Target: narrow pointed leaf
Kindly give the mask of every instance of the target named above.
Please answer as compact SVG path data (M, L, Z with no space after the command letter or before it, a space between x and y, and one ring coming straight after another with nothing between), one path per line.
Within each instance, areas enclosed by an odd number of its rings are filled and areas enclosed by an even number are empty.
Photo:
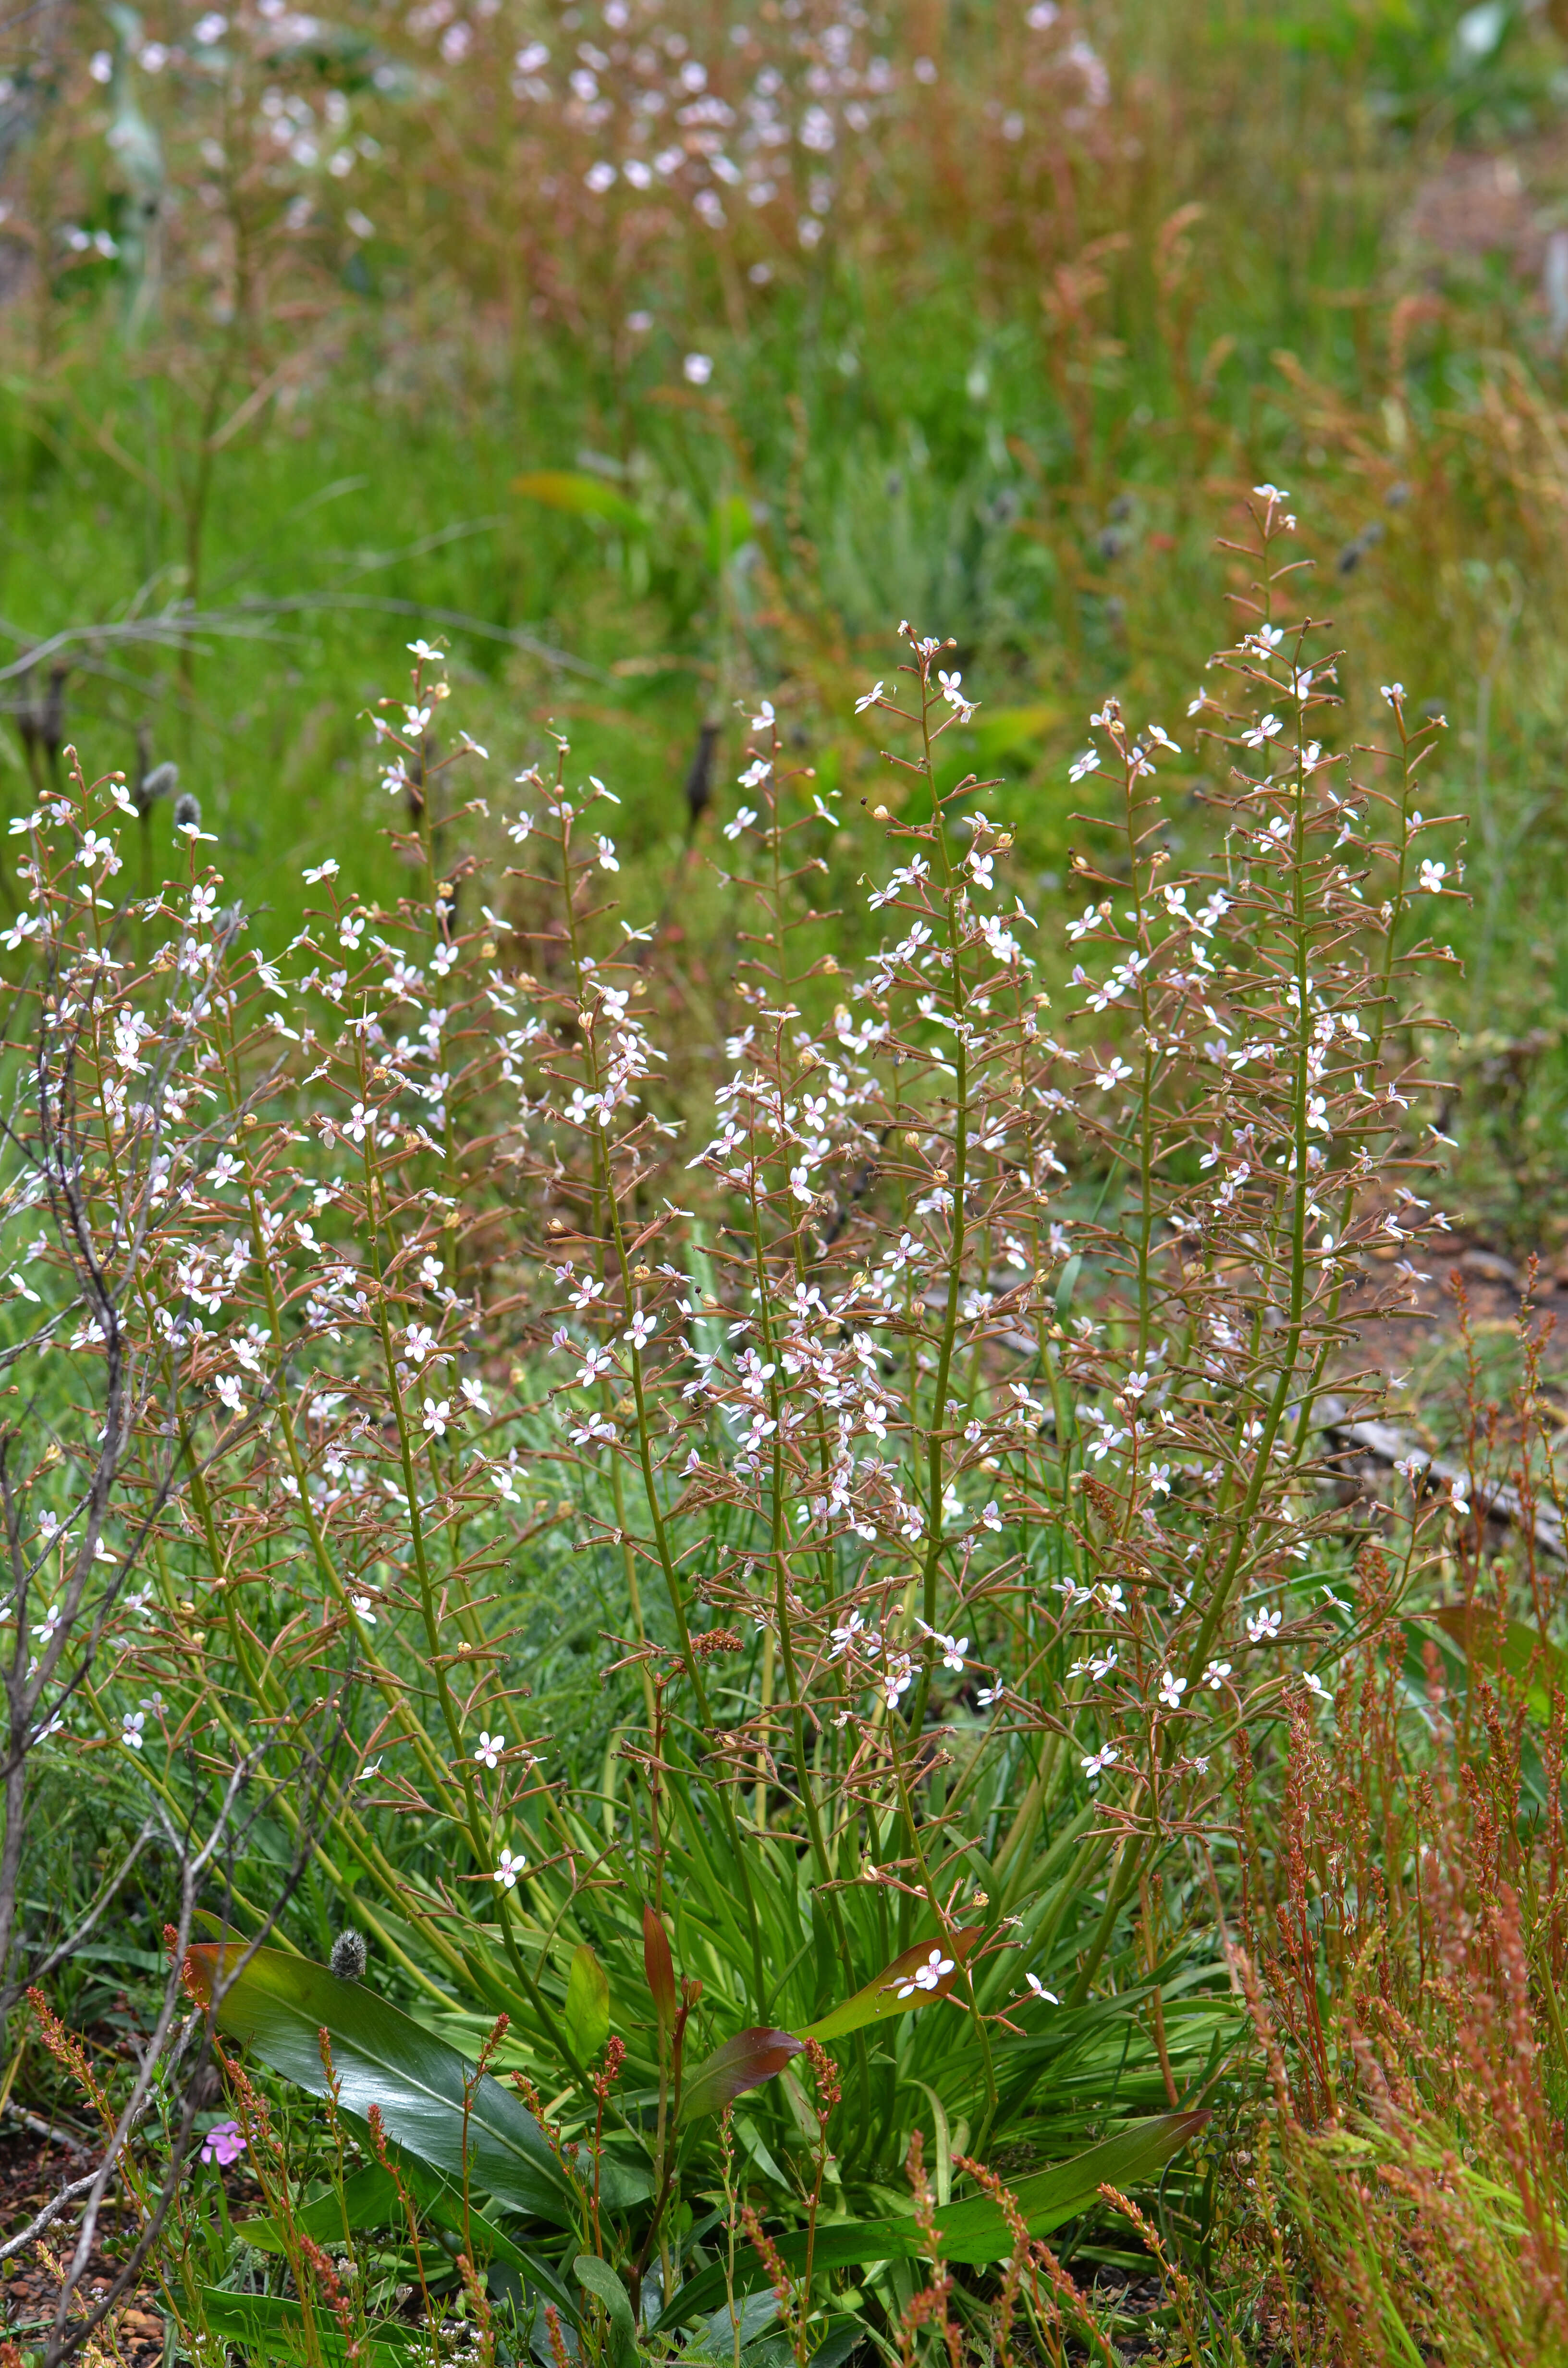
M910 2011L946 1997L960 1975L969 1955L983 1933L978 1926L960 1932L942 1943L927 1938L901 1953L873 1981L798 2035L824 2043L885 2019ZM940 1975L932 1987L923 1987L915 1980L916 1973L930 1967L934 1950L938 1965L951 1960L951 1970Z
M259 1949L223 1993L218 2017L221 2029L250 2045L263 2063L319 2098L327 2090L317 2032L326 2028L344 2108L362 2120L378 2105L388 2135L419 2160L460 2180L463 2175L465 2064L455 2049L357 1983L341 1982L324 1968L278 1950ZM468 2113L467 2142L471 2185L513 2211L565 2226L574 2217L568 2185L538 2123L511 2092L488 2074L473 2085ZM244 1952L238 1944L198 1944L187 1959L199 1991L208 1997L223 1963L237 1964Z
M643 1950L645 1972L662 2037L666 2039L673 2027L677 2007L676 1987L669 1942L660 1918L651 1905L643 1910Z
M546 507L575 515L598 518L629 532L646 533L650 522L641 510L611 484L586 472L557 470L545 470L524 473L512 481L512 490Z
M1133 2123L1085 2153L1018 2181L1013 2189L1031 2236L1042 2237L1095 2203L1102 2182L1133 2188L1153 2177L1211 2118L1207 2110L1170 2113ZM812 2266L822 2271L872 2261L921 2258L926 2248L918 2225L913 2217L818 2224ZM1007 2259L1014 2241L998 2207L985 2195L963 2199L936 2213L943 2259L953 2263L980 2265ZM671 2324L713 2311L725 2297L723 2263L713 2264L680 2288L666 2315ZM767 2272L754 2250L735 2262L735 2292L750 2292L767 2283ZM798 2275L805 2267L806 2232L798 2229L775 2237L786 2267Z
M686 2078L678 2119L683 2123L721 2111L740 2094L775 2077L793 2057L803 2052L804 2042L786 2031L766 2028L744 2029L717 2049Z

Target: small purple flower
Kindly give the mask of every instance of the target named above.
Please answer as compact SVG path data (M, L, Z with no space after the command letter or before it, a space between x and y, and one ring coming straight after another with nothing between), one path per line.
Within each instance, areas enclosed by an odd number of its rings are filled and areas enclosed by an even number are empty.
M236 2121L230 2120L215 2124L208 2133L201 2145L200 2160L204 2163L215 2162L222 2168L229 2168L244 2153L246 2142Z

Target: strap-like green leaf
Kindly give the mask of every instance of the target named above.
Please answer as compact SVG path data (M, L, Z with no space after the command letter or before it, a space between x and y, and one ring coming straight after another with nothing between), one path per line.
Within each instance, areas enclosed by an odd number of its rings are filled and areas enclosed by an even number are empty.
M974 1927L939 1941L927 1939L904 1951L868 1985L798 2035L825 2043L887 2018L900 2015L945 1998L960 1976L967 1958L983 1935L983 1928ZM949 1968L926 1985L917 1981L915 1975L944 1964Z
M248 2044L268 2067L320 2098L327 2092L318 2032L327 2030L343 2108L362 2119L377 2105L389 2135L418 2159L461 2180L463 2174L465 2064L457 2051L361 1986L337 1979L324 1968L278 1950L259 1949L222 1994L218 2021L224 2032ZM466 2123L471 2189L487 2193L510 2211L568 2226L574 2216L568 2184L539 2124L512 2093L488 2074L473 2084ZM238 1944L198 1944L189 1951L188 1964L200 1994L210 1996L221 1962L237 1965L244 1952Z

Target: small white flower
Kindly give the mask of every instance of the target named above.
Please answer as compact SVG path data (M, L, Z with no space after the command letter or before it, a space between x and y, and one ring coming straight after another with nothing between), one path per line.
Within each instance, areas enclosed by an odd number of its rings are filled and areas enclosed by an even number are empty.
M1232 1671L1232 1664L1223 1660L1211 1660L1207 1666L1203 1674L1203 1680L1212 1691L1219 1692Z
M1420 867L1419 886L1422 891L1435 894L1441 893L1447 870L1446 862L1423 860Z
M710 357L699 351L686 354L683 362L683 374L687 382L696 387L705 387L712 378L713 362Z
M1397 706L1405 698L1404 688L1402 683L1396 681L1390 684L1380 685L1381 694L1391 706Z
M350 1602L354 1611L366 1624L376 1624L376 1615L372 1607L372 1597L362 1593L355 1593L350 1595Z
M467 1406L480 1413L488 1414L488 1408L482 1382L475 1377L468 1376L461 1379L460 1386Z
M912 1997L918 1991L934 1992L942 1979L955 1971L955 1961L944 1956L939 1947L933 1947L926 1961L915 1968L911 1975L898 1984L897 1995L902 2001Z
M1105 1745L1098 1752L1084 1757L1081 1761L1083 1771L1092 1788L1096 1784L1100 1774L1119 1758L1119 1748L1113 1745Z
M1244 735L1244 744L1256 749L1262 749L1267 741L1278 735L1282 728L1281 720L1270 712L1262 716L1256 726Z
M631 1343L635 1350L642 1351L657 1328L657 1319L640 1308L634 1311L631 1326L621 1336Z
M1471 1508L1468 1493L1467 1484L1457 1477L1450 1485L1450 1505L1454 1513L1462 1518L1469 1517Z
M215 1392L221 1403L231 1411L237 1414L243 1410L244 1400L242 1388L237 1377L231 1374L221 1374L215 1383Z
M423 1428L435 1438L443 1438L448 1428L451 1411L449 1401L443 1400L438 1402L427 1397L424 1401Z
M1055 2005L1060 2004L1060 2000L1056 1994L1046 1987L1032 1971L1026 1971L1024 1978L1029 1988L1039 1999Z
M1077 757L1069 768L1069 782L1075 783L1100 768L1101 758L1098 749L1091 746Z
M598 860L599 867L609 872L618 872L620 867L613 840L604 834L597 834Z
M1187 1689L1188 1681L1186 1678L1176 1676L1167 1668L1162 1678L1159 1697L1162 1703L1174 1710L1180 1707L1182 1695Z
M131 1748L140 1751L143 1747L143 1731L146 1722L145 1713L140 1711L133 1713L129 1711L122 1713L122 1744Z
M857 714L863 713L875 705L881 699L884 685L882 680L878 680L867 694L857 700L855 711Z
M732 821L723 825L723 836L732 842L736 841L744 830L755 824L757 819L756 811L744 804Z
M1277 1609L1264 1611L1247 1619L1246 1630L1249 1640L1255 1645L1273 1639L1278 1634L1281 1624L1282 1613Z
M519 1874L525 1871L528 1863L526 1853L513 1854L508 1847L504 1846L500 1851L498 1862L492 1878L496 1884L509 1891L515 1888Z
M1334 1700L1333 1693L1325 1688L1321 1679L1313 1672L1305 1672L1302 1680L1307 1689L1315 1697L1331 1704Z
M478 1744L473 1754L474 1760L492 1770L497 1766L500 1755L506 1748L505 1734L491 1735L488 1730L482 1730Z

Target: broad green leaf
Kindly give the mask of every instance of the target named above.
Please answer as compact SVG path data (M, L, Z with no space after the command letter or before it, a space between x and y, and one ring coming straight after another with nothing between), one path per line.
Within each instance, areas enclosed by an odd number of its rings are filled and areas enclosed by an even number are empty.
M1130 2188L1147 2181L1209 2122L1207 2110L1172 2113L1136 2123L1082 2155L1018 2181L1012 2188L1031 2236L1044 2236L1093 2203L1102 2182ZM812 2266L821 2271L873 2261L922 2257L925 2244L914 2217L818 2224ZM936 2223L945 2260L979 2266L1008 2258L1013 2239L999 2208L984 2195L961 2200L937 2212ZM673 2323L711 2312L724 2296L723 2264L714 2264L681 2287L665 2316ZM798 2275L805 2269L806 2232L798 2229L775 2237L785 2266ZM767 2272L753 2250L735 2265L735 2291L747 2293L767 2283Z
M419 2164L407 2159L398 2168L414 2200L420 2229L436 2227L472 2240L479 2266L496 2260L519 2272L574 2325L578 2315L574 2296L549 2265L515 2243L504 2230L471 2204L465 2226L461 2191ZM348 2178L341 2199L332 2192L293 2211L293 2228L325 2248L342 2243L345 2210L352 2233L386 2229L400 2242L406 2237L406 2216L392 2180L380 2163L371 2162ZM264 2253L282 2257L289 2250L282 2227L273 2216L258 2216L235 2223L235 2233Z
M683 2123L721 2111L740 2094L775 2077L795 2056L803 2052L804 2042L787 2032L765 2027L742 2031L722 2045L687 2077L683 2087L679 2120Z
M565 1996L563 2020L567 2043L579 2064L590 2064L606 2043L609 2027L609 1988L608 1977L592 1947L585 1942L577 1948L572 1962Z
M734 2335L738 2331L743 2349L776 2321L778 2312L778 2299L769 2288L742 2299L735 2313L738 2327L732 2321L731 2307L727 2298L720 2309L711 2314L694 2341L693 2349L716 2354L720 2359L733 2359Z
M578 2255L574 2264L574 2274L585 2291L603 2305L608 2317L611 2356L619 2363L631 2363L636 2358L636 2326L630 2296L617 2273L598 2255Z
M255 2360L273 2365L309 2360L303 2312L298 2301L207 2288L201 2291L202 2312L209 2328L221 2343L244 2346ZM369 2343L359 2349L360 2368L405 2368L428 2360L428 2341L414 2329L385 2324L371 2328ZM328 2368L348 2368L348 2351L331 2309L318 2301L313 2311L319 2356Z
M267 2066L319 2098L327 2093L318 2033L327 2030L343 2107L362 2120L376 2104L389 2135L417 2159L460 2180L463 2175L465 2063L454 2049L358 1984L340 1981L324 1968L278 1950L259 1949L223 1992L218 2018L222 2030L248 2044ZM470 2184L513 2212L566 2226L574 2218L568 2184L538 2123L511 2092L488 2074L473 2084L466 2119ZM199 1991L210 1997L222 1961L239 1964L244 1948L232 1943L193 1945L187 1961Z
M963 1930L941 1944L928 1938L901 1953L873 1981L797 2035L826 2043L880 2021L912 2010L946 1997L957 1980L971 1952L981 1938L983 1927ZM915 1982L916 1971L928 1967L935 1950L938 1963L951 1961L951 1969L928 1988Z
M640 509L612 484L587 472L554 470L526 472L512 481L512 490L555 510L601 518L629 532L646 533L650 522Z

